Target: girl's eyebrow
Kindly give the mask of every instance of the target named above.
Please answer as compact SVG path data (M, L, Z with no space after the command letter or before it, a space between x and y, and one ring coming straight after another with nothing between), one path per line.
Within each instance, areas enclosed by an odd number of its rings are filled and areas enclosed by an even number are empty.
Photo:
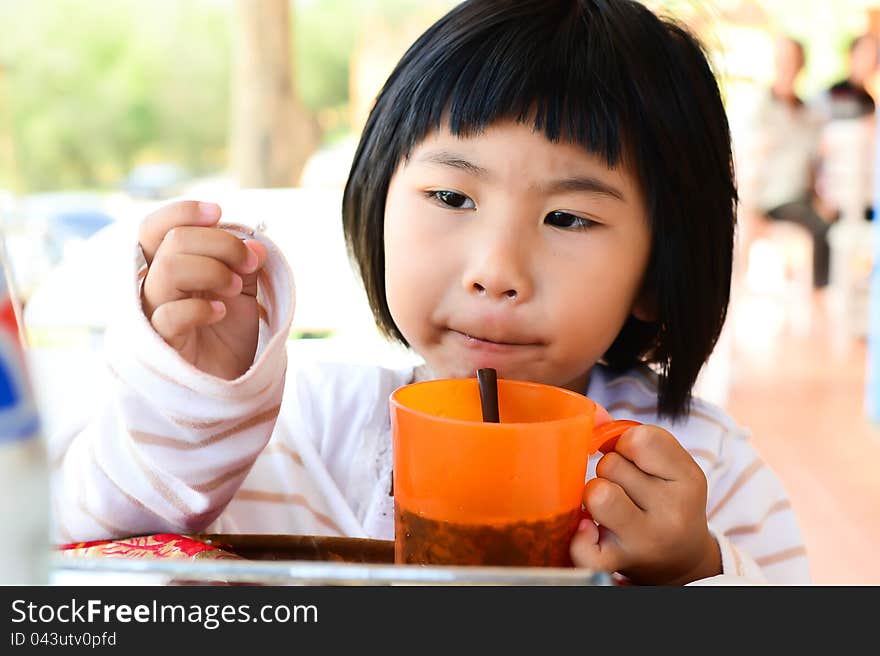
M438 164L462 170L477 177L484 178L490 177L489 171L455 153L444 150L437 150L423 153L416 161L422 162Z
M623 202L627 202L624 194L617 188L597 178L589 176L576 176L569 178L555 180L548 183L537 185L537 188L549 195L570 192L582 192L605 195Z
M574 176L567 178L551 181L532 186L537 190L547 195L576 192L604 195L626 203L625 195L617 188L595 177L589 176ZM433 150L421 154L416 161L446 166L460 170L480 178L486 179L492 177L489 170L469 161L459 154L445 150Z

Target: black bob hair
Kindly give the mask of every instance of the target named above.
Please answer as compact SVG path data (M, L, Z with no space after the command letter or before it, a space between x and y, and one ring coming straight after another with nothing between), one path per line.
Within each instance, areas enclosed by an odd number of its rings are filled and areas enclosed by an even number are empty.
M551 141L568 140L603 158L611 168L625 163L641 183L652 234L652 250L642 289L656 314L656 321L643 322L631 315L601 361L615 370L651 363L658 372L658 414L676 419L688 411L693 385L716 343L725 320L730 294L737 198L729 127L718 85L699 42L688 31L631 0L468 0L457 6L429 28L406 52L381 90L363 130L343 196L343 228L349 252L358 269L379 328L389 337L408 345L390 315L384 285L384 210L389 183L396 169L426 135L446 121L452 134L469 136L504 118L531 124Z

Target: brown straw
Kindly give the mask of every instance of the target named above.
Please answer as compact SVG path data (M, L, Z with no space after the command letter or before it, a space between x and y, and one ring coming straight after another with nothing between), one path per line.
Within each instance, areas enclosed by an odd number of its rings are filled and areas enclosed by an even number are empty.
M495 369L489 368L483 368L478 370L477 374L481 401L483 422L500 423L499 414L497 390L497 374Z

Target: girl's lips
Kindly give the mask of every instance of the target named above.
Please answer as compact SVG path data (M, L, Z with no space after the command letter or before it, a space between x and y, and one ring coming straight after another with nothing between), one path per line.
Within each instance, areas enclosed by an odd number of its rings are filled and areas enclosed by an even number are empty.
M531 347L540 345L535 342L515 342L495 341L474 336L470 334L452 329L450 329L452 333L462 340L466 347L476 350L501 353Z

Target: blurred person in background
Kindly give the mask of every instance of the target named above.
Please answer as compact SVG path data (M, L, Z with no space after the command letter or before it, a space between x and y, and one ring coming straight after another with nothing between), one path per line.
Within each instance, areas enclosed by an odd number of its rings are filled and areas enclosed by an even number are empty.
M877 71L878 61L878 41L871 33L865 33L853 39L848 47L848 72L846 77L833 84L818 97L817 104L826 120L833 120L859 118L873 115L875 108L875 100L866 88Z
M852 39L848 48L848 71L846 77L821 92L812 104L824 122L820 142L820 156L823 163L820 169L817 190L825 205L833 208L837 214L863 214L864 220L873 220L871 181L875 134L875 100L868 90L878 70L878 39L870 33L865 33Z
M750 244L771 221L786 221L796 223L810 232L813 244L813 284L816 289L828 284L830 255L827 232L836 215L819 198L815 192L816 173L818 165L821 122L820 116L797 95L795 84L805 64L805 51L803 43L783 35L775 43L774 76L772 84L761 96L747 124L746 145L742 152L740 188L742 201L744 238L743 255L747 257Z

